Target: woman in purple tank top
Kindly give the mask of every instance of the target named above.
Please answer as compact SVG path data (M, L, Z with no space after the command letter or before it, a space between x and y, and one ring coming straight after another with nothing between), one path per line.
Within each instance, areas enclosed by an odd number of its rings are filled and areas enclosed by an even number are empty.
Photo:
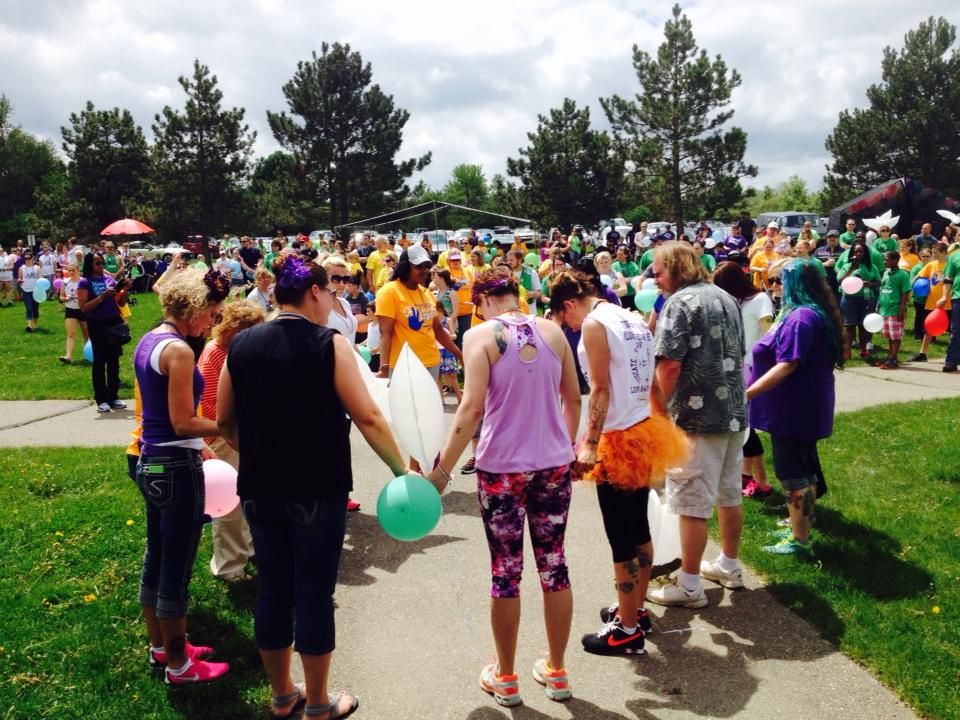
M564 700L572 696L563 658L571 627L572 597L564 552L564 538L571 493L570 463L575 459L572 444L578 429L581 400L572 350L559 327L551 322L519 312L519 288L511 272L497 270L477 272L473 286L473 302L486 322L466 332L464 342L465 389L452 429L430 480L443 488L482 416L483 422L476 457L479 501L492 561L491 617L498 660L482 669L479 685L501 705L512 706L521 702L514 660L520 616L519 588L521 576L524 521L527 517L543 594L549 653L534 664L534 676L552 700ZM536 422L539 432L530 440L529 426Z
M196 367L195 354L185 338L205 336L215 324L229 289L229 282L221 273L185 270L165 284L159 294L164 314L163 323L140 339L134 354L134 366L142 402L141 452L135 478L145 502L147 534L139 594L151 647L149 658L151 666L164 668L167 684L204 683L226 674L229 664L204 661L214 649L190 644L186 638L188 588L203 527L205 492L201 453L204 448L203 438L221 434L215 420L199 417L196 410L203 391L203 378Z

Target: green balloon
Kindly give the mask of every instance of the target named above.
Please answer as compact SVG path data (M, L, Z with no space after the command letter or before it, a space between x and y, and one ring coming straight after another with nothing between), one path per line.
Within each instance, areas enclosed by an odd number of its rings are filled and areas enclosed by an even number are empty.
M489 264L491 260L491 254L489 253L484 253L483 257L486 264Z
M39 287L36 287L32 292L32 296L34 300L38 303L44 303L47 299L47 295L45 291Z
M409 542L421 539L430 533L436 526L440 518L442 506L439 493L433 484L421 476L410 474L395 478L383 488L379 495L377 503L377 514L380 525L388 535L398 540Z
M368 365L371 362L372 356L371 350L365 345L358 345L358 351L361 356Z
M634 302L637 309L642 312L649 312L653 310L658 296L657 290L653 289L642 289L634 295Z
M531 252L527 254L524 258L524 264L530 267L538 267L539 263L539 259L536 253Z

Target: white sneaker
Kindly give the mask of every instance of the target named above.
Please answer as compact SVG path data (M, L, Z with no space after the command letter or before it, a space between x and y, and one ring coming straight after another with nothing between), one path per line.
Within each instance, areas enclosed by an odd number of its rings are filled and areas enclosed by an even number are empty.
M666 584L659 587L648 587L646 598L651 602L666 606L679 606L689 608L697 608L704 607L708 602L702 586L692 593L687 591L674 579L670 584Z
M105 402L101 403L97 406L98 412L103 413L107 413L111 412L110 404Z
M112 409L118 410L127 409L127 404L120 400L115 400L109 404Z
M872 342L867 342L865 348L867 352L873 352L874 348L874 346Z
M717 560L710 562L703 560L700 569L702 577L717 583L726 588L733 589L744 587L742 575L742 568L738 566L737 568L731 571L726 571L722 568Z

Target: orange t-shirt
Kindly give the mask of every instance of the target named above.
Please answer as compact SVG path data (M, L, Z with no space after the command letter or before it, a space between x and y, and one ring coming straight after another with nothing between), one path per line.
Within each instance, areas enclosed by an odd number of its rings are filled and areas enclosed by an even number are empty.
M212 341L205 346L197 363L197 367L204 379L204 388L200 399L199 410L199 416L210 419L216 419L217 413L217 391L220 373L227 358L227 349ZM205 438L205 442L210 443L216 438Z

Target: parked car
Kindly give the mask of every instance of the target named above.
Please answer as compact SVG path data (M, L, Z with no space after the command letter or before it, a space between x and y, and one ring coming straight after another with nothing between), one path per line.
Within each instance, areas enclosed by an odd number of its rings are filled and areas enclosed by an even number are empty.
M324 239L328 242L333 242L334 238L332 230L314 230L308 235L312 242L317 243L322 239Z
M152 260L161 259L165 262L169 262L173 255L179 253L183 259L188 261L196 257L194 253L175 242L171 243L166 246L155 246L145 242L137 241L130 244L131 251L136 255L142 255L145 260Z
M520 227L513 230L513 235L518 238L530 249L536 248L539 238L539 233L528 227Z
M219 247L216 239L211 237L199 235L186 236L183 246L186 250L190 252L195 256L203 256L204 258L211 259L211 249Z
M781 230L785 231L791 238L796 238L800 233L805 222L811 222L816 230L819 219L816 214L796 211L779 211L762 213L757 218L757 224L759 228L766 228L770 222L776 222Z

